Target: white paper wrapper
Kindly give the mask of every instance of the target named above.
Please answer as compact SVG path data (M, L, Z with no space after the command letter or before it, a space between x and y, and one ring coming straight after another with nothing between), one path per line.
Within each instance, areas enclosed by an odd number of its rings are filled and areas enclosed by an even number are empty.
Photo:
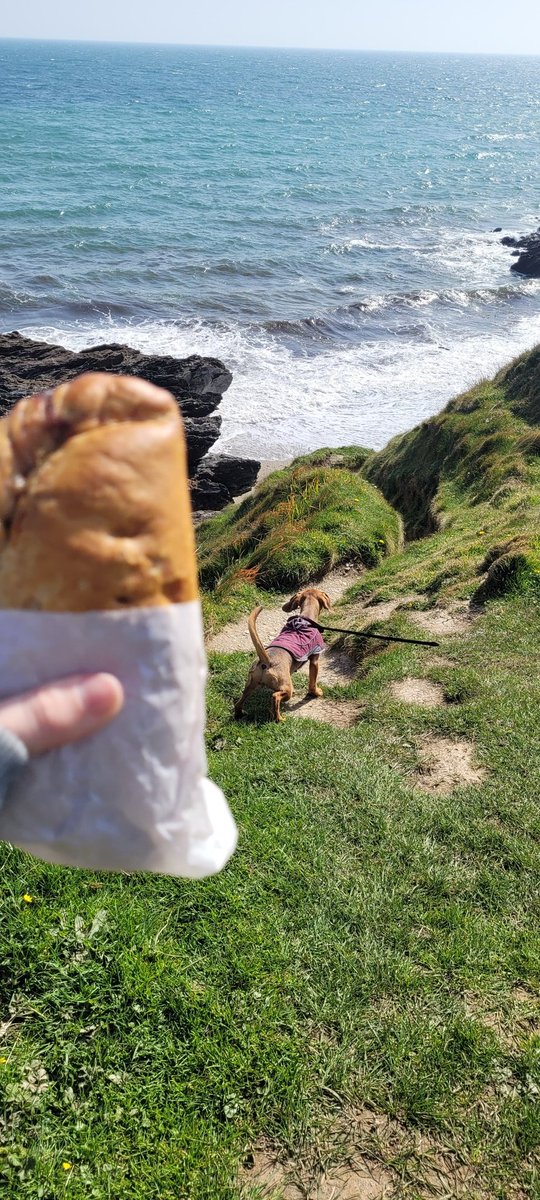
M11 790L0 812L0 837L52 863L98 869L157 872L199 878L221 870L236 847L237 830L222 793L207 777L204 744L206 662L199 602L161 608L75 614L0 610L0 698L6 698L46 682L79 672L107 671L119 677L125 689L125 706L120 715L98 734L32 760Z

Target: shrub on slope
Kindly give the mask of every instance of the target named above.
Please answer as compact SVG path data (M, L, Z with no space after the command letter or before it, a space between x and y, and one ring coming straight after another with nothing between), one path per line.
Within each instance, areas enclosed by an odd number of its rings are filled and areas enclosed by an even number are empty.
M349 470L299 463L270 475L240 506L233 506L202 525L199 531L200 574L204 587L213 587L225 577L239 575L257 580L257 584L270 589L288 589L322 576L327 570L344 561L356 561L368 566L376 565L383 556L396 550L402 541L401 520L376 488Z

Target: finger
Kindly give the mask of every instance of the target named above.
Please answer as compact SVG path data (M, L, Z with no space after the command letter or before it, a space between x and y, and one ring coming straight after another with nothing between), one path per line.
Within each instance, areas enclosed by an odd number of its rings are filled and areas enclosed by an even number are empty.
M104 673L89 676L74 676L39 688L10 700L0 703L0 723L17 735L26 746L30 754L38 754L97 732L115 716L123 706L124 696L122 685L114 676Z

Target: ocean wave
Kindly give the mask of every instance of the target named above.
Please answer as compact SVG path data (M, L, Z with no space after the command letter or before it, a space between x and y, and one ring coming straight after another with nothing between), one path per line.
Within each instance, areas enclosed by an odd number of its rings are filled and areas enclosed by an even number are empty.
M504 133L498 132L496 133L489 133L485 134L486 140L498 143L498 142L517 141L525 141L529 139L530 134L525 132L508 132Z
M396 280L396 284L419 280L420 286L416 291L429 292L435 295L465 293L472 294L475 289L492 289L503 282L508 273L508 251L501 243L499 234L492 230L477 231L469 229L442 229L427 221L425 227L419 226L415 219L413 224L404 223L400 229L390 228L387 236L382 233L352 233L348 230L333 230L334 235L324 248L324 254L339 261L345 261L364 276L366 283L376 284L376 279Z
M540 294L540 280L531 280L511 282L497 286L468 288L451 288L440 290L421 289L409 292L389 292L352 301L346 305L338 306L331 311L293 320L268 321L261 327L271 334L310 340L326 339L332 341L350 330L353 325L358 333L359 327L371 317L381 314L388 316L398 315L405 310L420 310L434 306L461 309L495 306L517 302L525 297Z
M339 254L346 254L357 248L379 251L402 252L413 251L418 247L402 242L388 242L380 241L366 236L364 237L353 237L341 242L337 241L332 242L326 249L329 252Z
M371 340L299 356L278 331L228 322L210 324L204 321L80 322L78 326L47 325L28 327L21 331L77 350L103 341L127 343L147 353L169 354L182 357L197 353L222 359L233 372L233 382L222 401L223 430L218 449L224 452L250 454L265 459L280 458L326 445L354 443L380 448L389 438L437 412L453 395L500 368L511 356L528 348L540 339L540 318L535 304L534 311L510 321L504 311L489 328L482 320L477 331L464 333L459 324L444 340L441 329L433 328L431 340L419 341L417 337L390 338L382 332Z
M489 318L503 307L511 314L514 308L540 295L540 280L509 277L507 282L468 287L420 288L406 291L390 290L359 295L362 288L362 275L359 284L340 289L346 302L293 318L265 319L257 316L257 305L253 302L251 319L237 324L253 336L267 336L282 340L296 354L315 353L378 338L384 333L390 337L408 337L413 341L431 342L438 339L428 323L428 312L445 324L461 311L468 310L473 324L483 312ZM29 321L47 320L47 316L58 313L60 298L63 323L68 327L97 320L134 322L139 327L148 321L164 319L163 309L153 309L144 298L139 301L135 295L129 304L120 299L106 299L98 294L90 298L78 294L74 287L67 289L55 276L42 274L33 276L34 292L27 288L16 289L0 280L0 322L4 328L10 328L26 314ZM226 298L216 296L214 319L200 318L206 328L230 328L234 325ZM305 288L309 292L309 281L305 280Z
M17 320L20 314L32 312L46 313L58 311L58 295L67 290L56 277L47 275L36 275L33 282L37 285L36 290L31 291L27 288L15 288L0 280L0 319L4 328L11 320ZM62 310L67 320L75 322L80 319L102 317L116 319L130 319L134 314L134 304L97 297L90 299L79 296L71 289L63 298ZM47 286L51 287L49 291L43 290Z

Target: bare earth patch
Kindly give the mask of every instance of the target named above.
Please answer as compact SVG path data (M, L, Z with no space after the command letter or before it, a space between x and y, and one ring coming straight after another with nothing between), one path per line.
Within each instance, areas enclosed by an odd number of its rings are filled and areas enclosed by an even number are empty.
M279 1160L271 1147L258 1147L251 1152L240 1173L241 1197L261 1200L391 1200L408 1197L420 1200L437 1197L441 1200L490 1200L475 1167L458 1158L452 1149L417 1128L409 1128L394 1118L360 1106L344 1112L330 1124L315 1152L307 1147L306 1154L295 1159ZM337 1158L338 1162L323 1172L320 1162ZM508 1196L517 1200L512 1190Z
M386 620L400 609L404 608L413 602L422 599L417 594L410 594L384 601L365 600L360 604L348 610L347 625L350 620L355 621L361 620L361 628L376 622Z
M309 1200L389 1200L394 1191L392 1176L376 1164L355 1169L350 1167L331 1178L323 1179L315 1189L309 1193Z
M441 685L426 679L408 677L392 684L390 688L391 694L398 700L403 702L425 707L437 707L445 704L444 691Z
M437 637L453 636L468 633L477 615L466 602L446 608L442 607L421 611L411 611L409 615L411 620L423 629Z
M341 699L314 698L307 696L303 696L300 698L291 700L282 710L284 714L294 718L305 718L332 725L336 728L349 728L355 725L360 718L365 706L360 701Z
M347 686L356 675L356 664L348 653L344 650L330 648L320 658L320 675L319 682L322 687L326 684L330 686ZM300 668L299 674L308 674L309 668L307 664Z
M516 1004L524 1006L529 1010L532 1006L537 1012L540 1017L540 1005L538 995L523 987L518 986L512 989L512 999Z
M435 668L455 667L455 662L449 658L442 655L435 655L426 660L426 666L430 669Z
M417 746L420 760L420 767L416 775L416 782L418 786L434 794L446 794L458 787L477 785L485 778L485 770L474 764L474 746L465 740L428 736Z
M362 1147L363 1154L376 1163L387 1188L381 1195L391 1200L395 1197L409 1197L413 1200L428 1200L428 1196L445 1200L490 1200L478 1179L475 1168L458 1160L451 1150L417 1128L409 1128L394 1118L361 1107L346 1114L344 1132L347 1143ZM394 1172L398 1168L399 1183Z
M524 1043L532 1036L536 1036L540 1030L540 1005L537 997L516 987L512 992L510 997L497 1003L497 999L486 997L470 992L465 993L463 999L467 1015L480 1022L493 1032L507 1051L514 1054L520 1051Z
M326 1176L311 1181L306 1177L304 1165L291 1162L282 1163L273 1159L269 1152L255 1149L250 1156L250 1166L243 1168L241 1175L244 1185L243 1196L255 1195L262 1200L386 1200L390 1200L393 1179L389 1172L377 1164L368 1162L343 1167Z
M247 1196L255 1194L263 1200L302 1200L302 1193L294 1182L294 1171L293 1164L282 1163L274 1158L268 1150L255 1148L249 1156L249 1162L244 1164L241 1170L241 1180L243 1184L242 1195Z
M501 1009L495 1008L487 999L470 992L466 992L463 997L465 1010L467 1016L481 1023L494 1034L507 1050L514 1053L518 1050L520 1045L519 1031L516 1020L512 1021L512 1025L510 1029L508 1017Z

